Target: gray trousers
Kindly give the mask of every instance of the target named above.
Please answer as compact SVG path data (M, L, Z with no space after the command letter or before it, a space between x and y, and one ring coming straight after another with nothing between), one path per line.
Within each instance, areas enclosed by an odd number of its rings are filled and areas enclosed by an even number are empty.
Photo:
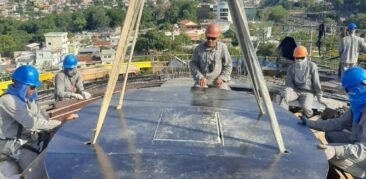
M308 92L299 92L295 91L291 88L286 88L281 94L281 98L280 106L281 106L287 110L289 109L289 102L293 101L298 100L298 101L300 105L303 110L304 115L308 117L311 117L313 113L312 108L312 107L314 96L312 93Z
M360 178L366 178L366 169L365 169L358 165L362 162L366 162L356 158L352 157L345 159L336 159L335 157L331 159L330 158L329 162L342 170L351 174L355 177ZM351 140L350 142L350 137L351 133L350 132L340 131L334 131L330 132L326 132L325 136L330 146L332 143L337 144L343 143L344 144L349 144L353 142Z

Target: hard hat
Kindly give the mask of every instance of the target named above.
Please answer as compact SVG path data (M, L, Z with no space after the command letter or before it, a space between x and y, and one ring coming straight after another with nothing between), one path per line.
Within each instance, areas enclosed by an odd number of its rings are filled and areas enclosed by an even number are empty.
M357 28L357 25L354 23L349 23L347 27L348 30L353 30Z
M297 46L294 50L293 56L296 58L300 58L308 56L308 52L306 48L307 47L305 47L301 45Z
M65 57L63 63L63 67L69 69L75 68L77 64L77 57L75 56L76 55L70 54L66 56Z
M345 71L342 78L342 85L344 88L348 88L354 85L360 84L366 80L366 70L362 68L358 67L352 67Z
M36 68L32 66L28 65L24 65L19 67L13 72L12 76L12 80L18 83L39 87L41 84L41 82L39 80L39 74Z
M220 32L219 26L217 24L213 23L212 23L208 25L206 31L206 37L210 37L215 38L219 37L221 33Z

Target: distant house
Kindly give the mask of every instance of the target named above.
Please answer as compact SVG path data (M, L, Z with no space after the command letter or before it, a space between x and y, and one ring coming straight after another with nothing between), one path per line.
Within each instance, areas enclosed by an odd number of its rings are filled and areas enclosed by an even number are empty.
M36 52L34 51L15 51L14 54L14 61L17 67L21 66L22 65L34 65L36 57Z
M180 29L184 31L191 30L197 30L201 28L200 25L199 25L196 23L192 21L188 20L183 20L179 22L178 21L179 27L182 28Z
M62 49L62 53L64 54L68 53L68 41L67 32L51 32L44 34L46 43L46 49L48 49L53 50Z
M62 49L53 50L47 49L43 49L41 50L37 50L36 53L35 65L41 67L51 67L59 64L62 62L62 58L63 54L62 53Z
M87 48L86 48L79 50L79 52L77 56L78 60L79 61L87 63L92 63L96 61L100 61L100 49L97 47L89 47Z
M112 42L110 41L96 41L94 44L94 46L112 46Z
M32 43L27 45L26 46L27 50L31 50L29 51L35 50L39 50L40 44L38 43Z
M113 49L104 49L106 50L101 50L101 58L102 64L112 64L115 57L115 55L116 51Z

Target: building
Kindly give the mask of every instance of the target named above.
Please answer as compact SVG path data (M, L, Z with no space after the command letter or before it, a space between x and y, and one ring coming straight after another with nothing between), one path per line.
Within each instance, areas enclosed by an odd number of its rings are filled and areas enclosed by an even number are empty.
M36 53L36 57L35 64L33 65L40 67L50 67L58 65L61 63L63 55L61 49L53 50L47 49L43 49L41 50L37 50Z
M115 53L117 52L113 49L103 49L105 50L101 50L101 58L102 64L112 64L115 58Z
M14 61L17 67L21 66L22 65L34 65L36 57L36 52L34 51L15 51L14 54Z
M228 3L226 1L223 1L219 2L216 6L216 8L214 8L214 12L215 11L217 15L217 19L220 20L225 20L230 22L231 23L232 23L232 19L229 9Z
M46 49L52 50L56 50L61 49L61 53L63 54L67 54L68 52L68 43L67 32L51 32L44 34L46 43L45 45Z
M31 51L35 50L39 50L40 44L38 43L33 43L26 45L27 50Z

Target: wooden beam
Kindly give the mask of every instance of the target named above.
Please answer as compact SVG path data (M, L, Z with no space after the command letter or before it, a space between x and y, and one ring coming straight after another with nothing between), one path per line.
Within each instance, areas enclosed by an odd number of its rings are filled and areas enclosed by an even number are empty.
M133 16L135 11L136 12L141 4L141 0L133 0L135 1L130 1L130 3L123 23L123 27L120 34L120 40L118 45L116 54L112 69L109 76L110 76L107 87L101 106L96 127L92 136L91 143L94 144L96 143L97 139L104 122L106 114L109 108L109 106L115 86L118 79L119 71L119 69L123 62L126 52L126 50L128 46L129 39L129 34L131 27L131 26L134 22Z

